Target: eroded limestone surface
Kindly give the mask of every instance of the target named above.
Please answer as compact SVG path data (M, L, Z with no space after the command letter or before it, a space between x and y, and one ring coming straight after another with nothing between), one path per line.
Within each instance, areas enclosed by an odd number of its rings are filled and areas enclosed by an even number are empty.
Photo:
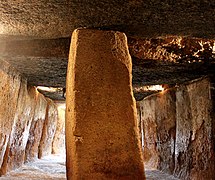
M46 97L47 103L46 115L43 127L42 134L39 146L39 152L38 157L40 158L44 156L50 155L52 151L52 144L56 129L58 116L57 107L53 101L47 98Z
M14 120L11 133L10 136L10 141L8 142L7 151L4 157L4 162L2 166L2 170L5 169L5 173L6 172L21 166L24 162L26 144L28 139L30 126L34 115L34 113L36 102L36 89L33 87L27 87L27 82L22 80L19 92L15 116L14 115Z
M44 140L47 141L44 147L40 146L44 149L40 149L40 154L44 154L51 153L52 146L52 142L54 135L56 127L57 114L57 110L56 106L52 100L46 98L36 90L36 88L27 84L27 80L19 75L20 74L7 63L3 61L0 61L0 130L0 176L6 173L23 165L25 160L29 161L34 159L38 157L38 148L39 144L44 144ZM43 131L43 125L45 121L45 130ZM43 137L41 142L41 137L42 133L43 133ZM49 105L47 109L47 100Z
M36 158L38 158L38 149L42 134L42 131L46 115L47 102L45 97L42 94L38 93L37 92L36 101L36 105L34 115L34 117L32 121L30 129L29 134L28 140L25 152L25 157L26 161L30 161Z
M132 92L131 83L131 58L128 51L126 36L122 33L111 31L104 31L81 29L73 32L72 39L72 43L70 53L67 80L67 92L66 129L67 170L67 178L75 180L79 179L145 179L142 157L142 154L136 120L136 108Z
M143 131L143 138L144 158L144 162L146 166L152 168L161 170L167 173L173 173L174 167L174 155L175 133L175 126L176 122L175 111L175 89L172 89L147 97L142 101L138 102L141 114L141 119Z
M2 165L7 145L9 143L9 139L10 135L14 122L14 118L16 111L18 95L19 93L21 76L7 63L3 61L0 61L0 112L0 168Z
M179 87L176 92L176 119L177 117L176 126L176 133L175 156L175 170L174 174L179 177L183 179L190 179L194 180L205 179L215 179L214 171L215 161L214 156L213 133L212 124L214 120L212 115L212 111L211 86L209 79L204 79L202 80L198 80Z
M65 103L57 103L58 118L57 122L56 131L53 139L52 148L52 153L55 154L65 154Z
M163 171L172 174L181 179L190 179L194 180L205 179L215 179L214 172L214 142L213 138L214 134L214 116L213 105L214 100L213 91L213 85L210 78L201 78L181 85L174 90L174 89L162 92L158 94L145 98L143 101L139 102L140 107L142 107L141 112L141 117L143 125L144 139L143 148L144 146L144 154L146 165Z
M209 1L205 0L199 1L194 1L186 0L180 1L144 0L97 0L93 1L87 0L54 0L50 1L44 0L33 1L29 0L16 1L12 0L3 1L0 5L0 20L1 24L0 34L8 34L39 37L66 37L71 35L71 31L78 27L89 27L118 30L136 36L143 37L169 35L177 35L209 37L214 38L215 31L214 28L214 9L215 5L214 1Z

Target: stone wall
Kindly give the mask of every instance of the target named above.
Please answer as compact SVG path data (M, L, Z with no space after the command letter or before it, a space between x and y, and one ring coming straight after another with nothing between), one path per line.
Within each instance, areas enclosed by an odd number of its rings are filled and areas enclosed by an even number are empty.
M63 154L61 153L65 154L65 104L61 104L59 103L57 108L58 112L58 117L56 130L53 141L52 148L52 153L55 154Z
M209 79L201 79L193 82L189 84L183 85L178 88L176 94L176 133L175 156L175 170L174 175L181 178L186 179L211 179L215 178L214 171L214 154L212 134L212 121L215 121L212 118L212 105L210 85L211 85Z
M2 165L3 161L6 150L7 145L10 140L10 135L14 121L14 117L16 112L17 102L20 87L21 81L21 76L17 73L16 73L14 69L9 66L10 65L3 61L0 61L0 168Z
M52 142L54 135L56 127L57 109L53 101L44 97L44 96L37 91L35 87L27 85L27 80L21 76L18 72L5 62L0 60L0 176L6 173L11 170L15 169L21 166L27 160L32 160L38 157L38 148L40 143L44 144L44 140L48 142L47 145L51 154ZM43 153L48 154L46 148Z
M42 134L39 146L39 152L38 157L41 158L44 156L49 155L51 154L52 150L52 144L56 129L58 117L57 107L53 101L49 99L47 99L47 103L48 103L46 111L46 115L43 127Z
M47 103L46 99L43 95L38 93L36 99L36 105L35 110L34 117L31 124L28 140L26 148L26 152L25 156L26 161L29 161L35 159L33 158L38 158L38 149L40 141L42 134L43 125L45 120L46 114Z
M142 121L143 134L144 134L143 138L144 146L143 144L144 150L144 160L146 167L148 167L162 170L169 173L173 173L174 161L174 149L175 137L175 91L174 89L170 89L158 94L149 96L139 103L141 113Z
M214 179L214 144L213 140L214 130L213 126L214 116L212 101L211 83L209 78L203 78L181 85L175 89L171 89L148 97L138 103L141 111L141 118L144 135L144 156L145 164L151 168L156 168L168 173L173 174L181 179Z
M28 139L29 131L31 123L34 113L36 101L35 102L36 89L33 87L27 87L27 83L26 80L22 80L19 92L17 104L16 111L15 115L13 119L13 123L12 130L10 134L10 141L8 142L7 153L5 154L3 168L7 171L20 167L23 163L24 162L25 150L26 144Z

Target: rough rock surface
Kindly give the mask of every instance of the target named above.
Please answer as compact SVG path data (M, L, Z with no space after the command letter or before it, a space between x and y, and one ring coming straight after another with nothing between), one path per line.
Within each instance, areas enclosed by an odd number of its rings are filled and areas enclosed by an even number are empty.
M137 51L133 54L146 55L143 59L158 59L159 62L167 57L172 58L173 53L163 47L159 43L163 38L169 40L166 36L189 37L193 38L197 37L214 39L215 3L208 0L203 0L199 1L195 0L178 0L174 1L170 0L143 0L95 0L92 2L89 0L38 0L36 3L31 0L8 0L0 3L0 38L1 44L0 51L0 55L27 77L29 81L32 85L39 85L55 87L65 87L66 71L71 33L77 27L92 28L107 30L118 30L126 33L127 36L139 40L143 38L153 38L152 51L144 51L150 48L137 46L132 52ZM201 74L207 74L208 67L212 72L215 67L209 66L205 69L203 64L188 65L162 64L156 64L156 61L144 62L144 67L148 66L147 70L140 67L134 67L134 83L137 84L172 84L183 81L184 82L195 78L199 78ZM144 46L150 47L151 45L143 43ZM185 51L189 54L191 52Z
M148 36L176 35L197 36L214 38L215 31L214 28L214 12L215 2L206 0L197 1L195 0L179 0L173 1L153 0L155 1L147 0L143 1L139 0L97 0L93 1L87 0L48 0L37 0L39 1L24 0L20 1L9 0L1 2L0 6L0 16L1 28L0 33L10 35L10 34L27 36L48 37L68 37L75 28L82 27L93 27L107 29L112 29L122 31L126 33L141 37Z
M36 99L36 105L33 120L32 120L30 129L27 143L25 151L25 160L27 161L31 161L38 157L38 150L42 134L43 127L45 119L46 114L47 102L45 98L42 94L38 93L37 92Z
M10 134L14 123L14 118L16 111L18 95L19 93L21 76L14 70L16 69L11 68L7 62L1 61L0 62L0 167L1 167L5 153L7 145L9 141ZM1 171L0 174L2 173Z
M176 122L175 117L175 89L170 89L150 96L139 102L138 102L141 114L141 119L143 130L143 140L144 156L144 160L145 166L152 168L158 169L170 174L173 173L174 167L174 155L175 133L175 126Z
M70 38L48 39L27 39L14 38L16 39L10 38L0 38L1 47L0 48L0 57L8 62L13 66L28 79L28 83L32 85L48 86L59 87L65 87L66 72L68 55L69 54Z
M53 118L53 125L50 124L46 127L47 131L52 133L50 138L54 139L53 138L54 135L53 126L56 128L57 110L55 106L53 101L48 100L50 106L48 112L46 112L47 101L44 96L37 91L35 87L27 85L27 82L25 78L21 77L19 73L6 62L0 60L0 128L0 176L6 173L11 170L19 167L23 164L25 159L30 160L38 156L38 148L41 137L43 125L45 118L46 114L49 119L48 123L52 123L50 118ZM46 144L50 145L50 153L52 146L52 140L48 138L46 139L51 141L51 142ZM51 135L49 133L45 135Z
M203 179L214 179L215 177L214 173L215 165L214 153L213 134L213 129L212 127L214 119L212 108L211 91L211 84L208 78L195 81L179 87L176 92L176 116L177 120L176 131L175 158L175 170L174 175L182 179L190 179L194 180Z
M42 134L39 146L39 150L38 157L41 158L45 156L50 155L52 151L52 144L56 129L58 116L57 107L54 102L50 99L46 98L47 102L46 115L42 131Z
M171 90L165 91L155 95L151 95L138 103L141 111L140 115L143 125L144 138L143 142L144 150L144 158L146 166L158 169L174 175L175 176L181 179L192 179L196 180L203 179L214 179L214 170L215 166L214 161L214 139L213 141L214 133L214 96L213 85L210 78L202 78L189 82Z
M65 154L65 103L56 103L57 105L58 117L56 130L53 141L52 146L52 153L55 154Z
M199 60L204 61L209 61L212 59L212 55L213 51L215 54L215 40L210 40L201 38L183 37L179 36L173 37L169 36L171 37L148 38L139 38L131 37L128 39L128 43L131 56L140 60L154 60L169 62L176 62L180 63L185 62L189 62L191 63L196 62L196 64ZM204 59L204 58L208 58L209 59Z
M71 50L70 54L67 78L67 97L66 101L67 105L66 116L66 139L67 161L67 179L145 179L141 146L139 139L138 129L136 121L136 107L134 101L131 85L131 59L128 50L126 36L122 33L111 31L103 31L82 29L73 32Z
M130 37L128 40L129 51L132 57L133 67L133 85L166 84L171 84L180 83L194 79L206 74L214 73L215 63L211 63L215 61L215 55L212 59L212 48L215 52L215 47L214 40L186 37L171 37L149 38L145 38ZM17 38L0 38L1 45L0 48L0 58L7 60L10 63L21 73L25 75L31 85L35 85L55 87L65 87L67 62L69 52L70 40L70 36L69 38L49 39L35 39L29 40ZM62 93L54 93L53 98L56 99L62 99ZM202 60L200 62L196 60L197 56ZM209 44L209 48L203 49ZM47 96L51 97L50 95L46 93Z
M34 115L34 113L36 102L36 91L35 87L29 86L27 86L27 84L26 80L21 80L21 82L17 103L16 112L14 118L14 122L12 128L12 130L10 136L10 141L8 142L7 151L4 157L4 162L1 168L2 170L6 172L21 166L24 162L26 144L28 139L30 126Z

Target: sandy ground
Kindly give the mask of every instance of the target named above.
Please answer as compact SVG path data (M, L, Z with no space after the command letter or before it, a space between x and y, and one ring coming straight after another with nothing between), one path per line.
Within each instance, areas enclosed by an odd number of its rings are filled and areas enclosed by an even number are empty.
M0 176L0 180L66 180L65 156L56 155L52 155L46 157L42 159L39 159L33 162L29 163L27 163L20 168L16 170L12 171L5 176L1 177ZM178 180L178 179L166 174L159 171L158 170L146 169L146 176L147 180Z
M64 180L67 178L66 177L65 156L56 155L52 155L50 156L44 157L43 159L39 159L33 162L24 164L22 167L13 171L9 172L6 176L0 177L0 180Z
M178 180L180 179L176 178L175 177L170 175L157 170L147 169L145 170L146 178L148 180Z

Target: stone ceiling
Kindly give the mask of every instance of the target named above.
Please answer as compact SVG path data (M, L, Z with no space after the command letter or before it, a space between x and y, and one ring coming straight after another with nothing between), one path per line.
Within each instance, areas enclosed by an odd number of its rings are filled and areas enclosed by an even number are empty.
M134 64L133 73L133 81L135 85L160 84L173 84L183 82L213 72L214 63L207 64L203 63L185 63L179 64L173 61L168 62L157 59L136 56L134 51L139 45L132 47L133 43L132 38L139 40L149 38L161 39L170 36L196 37L200 39L215 39L215 1L203 0L119 0L39 0L35 1L29 0L5 0L0 3L0 59L8 61L11 64L20 72L28 78L30 84L35 85L57 87L65 87L66 68L71 34L74 29L79 27L90 28L95 28L103 30L116 30L125 32L129 39L130 49Z
M35 1L31 0L5 0L0 3L0 34L27 36L46 38L54 38L69 37L74 29L78 27L87 27L119 30L125 32L129 35L144 37L167 35L189 35L197 37L207 37L214 38L215 34L215 1L207 0L39 0Z

